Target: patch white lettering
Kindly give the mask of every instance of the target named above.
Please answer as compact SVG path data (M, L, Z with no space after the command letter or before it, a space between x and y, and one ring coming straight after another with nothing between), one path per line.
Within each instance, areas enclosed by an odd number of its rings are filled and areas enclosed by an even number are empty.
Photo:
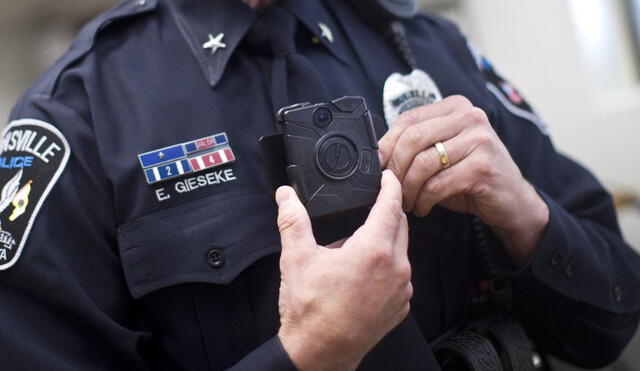
M48 139L46 135L40 135L39 138L37 132L30 130L11 130L5 135L0 146L2 153L9 151L13 151L30 153L39 158L45 163L49 163L50 159L63 149L55 142L47 143ZM43 151L41 151L42 148L47 148Z
M176 182L174 186L174 191L180 194L191 192L204 187L221 184L237 180L232 168L219 170L196 176L187 178ZM163 188L156 189L156 196L159 202L165 201L171 198L171 195L167 189Z
M164 188L160 188L155 191L157 197L160 202L167 200L171 198L171 196L164 193Z
M0 243L2 250L2 251L9 250L13 250L13 248L16 243L16 242L11 233L5 231L1 231L0 234Z

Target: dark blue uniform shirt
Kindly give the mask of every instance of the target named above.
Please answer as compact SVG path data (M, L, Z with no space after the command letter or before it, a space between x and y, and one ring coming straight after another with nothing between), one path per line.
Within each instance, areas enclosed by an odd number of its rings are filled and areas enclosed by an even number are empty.
M23 217L31 222L13 232L0 263L12 263L0 272L0 347L3 369L117 370L140 369L285 369L293 367L278 340L279 235L276 226L276 207L267 190L257 139L276 130L274 113L281 105L307 101L331 100L347 95L364 96L372 113L383 116L382 87L390 73L406 71L402 60L378 30L365 23L346 0L286 0L279 5L298 19L295 40L297 65L304 66L305 79L291 65L276 72L277 51L265 54L255 42L262 36L251 29L259 15L238 0L138 0L124 2L87 25L70 48L17 103L11 117L15 126L2 154L19 145L18 135L28 129L46 139L34 136L23 151L33 158L29 188L18 163L0 170L15 177L4 190L30 199ZM431 75L445 97L459 93L484 110L526 178L535 186L550 208L550 222L532 262L516 276L513 312L541 349L581 365L596 366L614 360L635 331L640 307L640 259L622 240L610 196L588 171L556 152L537 115L516 105L495 89L491 68L469 49L467 41L451 23L427 14L404 22L419 67ZM410 316L365 358L362 369L437 369L428 343L469 317L469 288L475 253L471 217L437 208L427 218L410 218L410 254L415 292ZM137 155L225 132L235 162L149 185ZM213 53L201 45L221 32L226 46ZM322 22L333 32L333 43L322 34L317 22ZM3 228L10 228L9 207L2 213ZM151 176L186 170L174 167ZM42 150L53 137L49 155ZM174 156L170 149L157 156Z

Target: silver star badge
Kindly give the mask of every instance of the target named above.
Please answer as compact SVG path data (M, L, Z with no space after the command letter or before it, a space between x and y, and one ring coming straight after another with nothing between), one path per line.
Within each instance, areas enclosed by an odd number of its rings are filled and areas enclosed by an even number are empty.
M321 36L328 40L331 43L335 42L334 41L334 37L332 32L330 28L325 24L321 22L319 22L318 25L321 31Z
M209 38L210 39L201 46L205 49L211 49L211 53L214 54L219 50L217 49L222 49L226 48L226 44L221 41L225 37L224 33L220 33L215 37L211 34L208 35Z

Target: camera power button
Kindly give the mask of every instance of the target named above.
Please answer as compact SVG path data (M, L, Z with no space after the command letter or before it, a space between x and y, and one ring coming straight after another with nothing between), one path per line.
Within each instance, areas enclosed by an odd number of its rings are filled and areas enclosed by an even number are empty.
M354 144L347 138L341 135L331 135L324 138L318 146L317 157L318 166L325 176L335 180L341 180L350 177L356 169L358 164L358 153Z

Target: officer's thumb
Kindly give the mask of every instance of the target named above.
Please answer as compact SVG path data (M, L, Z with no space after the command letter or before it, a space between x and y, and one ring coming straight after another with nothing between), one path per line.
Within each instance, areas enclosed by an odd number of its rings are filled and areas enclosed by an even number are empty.
M299 199L296 193L291 187L283 186L278 189L276 193L276 201L278 205L278 227L280 232L283 256L289 254L306 251L317 246L313 233L310 219L305 208Z

